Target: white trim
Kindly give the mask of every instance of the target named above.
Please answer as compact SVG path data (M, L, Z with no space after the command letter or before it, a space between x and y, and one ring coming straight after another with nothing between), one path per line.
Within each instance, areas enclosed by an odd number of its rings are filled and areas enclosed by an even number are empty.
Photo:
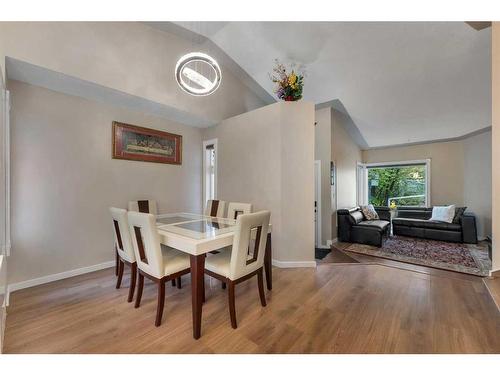
M334 238L331 240L327 240L327 245L329 249L333 244L333 243L337 242L337 238L338 237Z
M490 270L489 272L489 276L492 277L499 277L500 275L500 268L495 270Z
M71 270L62 272L20 282L11 284L8 285L8 294L15 291L47 283L76 276L100 270L116 266L114 260L94 265Z
M314 267L315 268L317 266L316 261L280 261L273 259L272 261L272 265L279 268L306 268L304 267L310 268Z
M317 211L316 220L316 226L315 230L318 242L314 245L319 248L322 246L322 216L321 207L322 203L321 178L321 160L314 160L315 169L315 173L316 177L315 180L315 184L316 206L316 213Z
M330 246L322 244L321 244L317 246L316 247L316 248L321 249L330 249Z
M214 189L214 199L217 199L217 181L218 159L218 138L209 140L203 141L202 148L202 169L203 167L202 176L202 192L203 196L202 209L202 213L207 202L206 191L206 167L207 169L206 162L206 148L209 144L214 146L215 154Z

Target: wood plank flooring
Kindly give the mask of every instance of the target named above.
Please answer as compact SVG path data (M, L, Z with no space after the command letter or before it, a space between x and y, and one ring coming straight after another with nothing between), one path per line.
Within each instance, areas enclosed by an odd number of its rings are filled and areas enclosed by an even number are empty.
M190 286L188 277L183 277L183 289L167 287L163 323L157 329L154 325L156 298L154 283L145 284L142 306L138 309L127 303L128 275L124 276L123 288L116 291L114 269L108 269L12 293L8 312L5 345L6 353L500 353L500 314L481 279L475 277L465 279L412 271L374 264L336 264L320 263L316 269L275 269L273 290L267 293L267 307L260 307L256 279L239 284L236 290L238 329L233 330L230 325L226 293L215 280L206 277L207 299L203 309L202 338L196 341L192 338Z

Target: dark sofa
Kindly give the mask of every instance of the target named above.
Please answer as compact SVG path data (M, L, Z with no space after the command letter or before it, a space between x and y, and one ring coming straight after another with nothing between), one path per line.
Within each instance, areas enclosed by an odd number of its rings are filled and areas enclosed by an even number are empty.
M352 242L366 244L381 247L383 241L384 235L389 235L390 227L391 214L388 207L374 207L379 216L379 220L373 220L369 221L365 220L359 206L348 209L341 209L337 210L338 239L342 242Z
M392 220L393 234L414 237L453 242L470 243L474 244L477 243L477 233L475 216L467 212L460 218L459 223L448 223L428 220L432 217L432 208L414 207L398 207L396 215Z

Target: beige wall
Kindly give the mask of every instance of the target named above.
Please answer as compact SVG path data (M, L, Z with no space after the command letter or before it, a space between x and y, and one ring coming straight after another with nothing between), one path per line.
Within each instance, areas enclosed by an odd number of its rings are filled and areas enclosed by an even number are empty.
M12 96L11 129L12 198L12 254L10 262L9 284L114 260L112 230L108 206L126 207L128 200L147 198L157 200L160 212L190 211L201 213L201 130L172 123L165 120L104 105L18 82L12 80L9 84ZM111 124L114 120L172 132L183 136L183 161L182 166L111 159Z
M442 205L449 204L464 205L464 149L462 141L453 141L418 145L367 150L363 150L363 160L365 163L431 159L431 200L430 205Z
M492 27L492 172L492 212L500 212L500 22L493 22ZM492 269L495 271L500 271L500 220L496 214L492 221L493 255L493 265Z
M338 208L346 208L355 206L357 202L356 179L357 162L362 162L362 153L360 147L355 143L347 132L345 127L348 119L344 113L332 109L333 117L332 148L332 158L335 162L337 175L336 202Z
M472 213L476 214L477 222L478 237L482 239L491 234L492 206L491 204L492 194L492 163L491 165L492 156L491 131L490 131L467 138L463 141L464 147L464 203Z
M331 196L330 173L331 149L332 117L331 108L327 107L315 111L315 160L321 160L321 238L321 244L326 246L327 240L332 240L331 233L331 226L332 209Z
M273 259L284 266L298 264L314 265L314 221L313 214L314 190L314 104L300 101L295 103L280 102L225 120L215 127L206 129L203 135L204 139L218 138L218 198L227 201L235 201L252 203L255 211L265 209L270 210L273 229Z
M362 153L360 148L352 139L346 130L346 126L348 119L344 113L332 109L332 136L331 140L332 146L332 160L334 161L336 169L336 185L333 202L333 207L336 208L332 215L332 237L337 238L337 226L336 209L354 207L357 203L357 193L356 189L357 183L357 163L362 161Z
M194 97L183 92L178 86L174 77L174 69L178 59L195 48L205 50L203 46L198 46L193 42L138 22L0 22L0 65L4 68L4 57L7 56L120 91L179 109L217 122L221 120L259 107L264 104L262 100L227 69L222 65L223 77L220 88L213 95L202 97Z

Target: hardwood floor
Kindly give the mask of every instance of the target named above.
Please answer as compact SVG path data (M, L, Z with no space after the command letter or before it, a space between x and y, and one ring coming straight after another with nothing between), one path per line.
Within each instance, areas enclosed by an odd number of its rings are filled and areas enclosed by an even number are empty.
M500 277L495 277L497 278L484 278L483 280L489 290L492 297L496 304L498 309L500 310Z
M256 279L240 284L236 292L238 330L231 329L226 296L218 281L206 278L206 302L203 308L202 337L198 340L192 339L191 304L189 277L184 277L182 290L167 286L163 324L156 328L153 323L156 306L156 289L153 283L145 284L141 308L137 309L126 302L129 278L126 273L120 291L113 288L116 281L113 268L15 292L11 296L11 305L8 312L5 348L6 353L500 353L500 314L480 278L457 278L412 271L374 264L338 264L320 263L316 269L274 269L273 291L266 291L267 307L260 306Z

